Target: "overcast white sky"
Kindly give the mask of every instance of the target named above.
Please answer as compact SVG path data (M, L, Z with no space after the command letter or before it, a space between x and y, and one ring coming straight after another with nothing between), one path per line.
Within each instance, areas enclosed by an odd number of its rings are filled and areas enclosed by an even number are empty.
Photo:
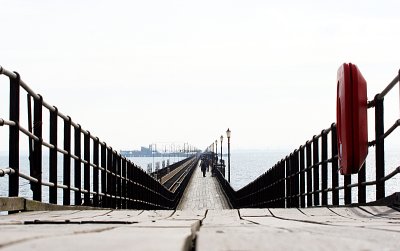
M186 1L120 1L0 0L0 65L10 70L18 71L26 82L48 102L116 149L133 149L155 142L187 142L202 149L209 145L229 128L232 132L232 149L294 149L335 121L336 91L336 71L343 62L356 63L368 82L368 98L371 99L393 79L400 66L399 46L400 36L400 1L351 1L347 0L325 1L253 1L218 0ZM397 91L393 105L384 110L393 115L390 122L398 118ZM7 79L0 76L0 84L7 85Z

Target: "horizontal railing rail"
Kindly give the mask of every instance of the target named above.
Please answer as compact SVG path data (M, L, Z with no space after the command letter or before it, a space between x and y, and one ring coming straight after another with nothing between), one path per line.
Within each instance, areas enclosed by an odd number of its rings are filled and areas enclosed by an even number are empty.
M160 169L151 173L152 176L159 180L163 177L169 173L173 171L177 168L181 166L186 162L193 156L191 154L190 156L184 159L170 165Z
M184 189L185 181L172 192L128 159L122 156L110 146L83 128L69 117L60 112L58 108L45 102L42 96L34 92L20 77L19 73L8 71L0 66L0 75L8 76L10 84L9 91L9 119L0 118L0 126L9 126L8 161L8 166L0 168L0 177L8 176L8 197L20 196L20 178L27 180L30 184L33 200L43 201L43 186L49 187L48 202L53 204L74 205L81 205L110 208L155 209L173 209L177 206ZM29 148L29 173L21 171L20 154L20 142L23 135L27 136ZM26 92L28 125L24 127L20 121L21 95L22 90ZM43 158L48 158L48 170L44 170ZM192 157L181 162L184 163L190 160L195 163L196 157ZM59 202L59 189L62 189L62 203ZM49 120L44 122L43 116L47 111ZM44 133L48 133L49 141L44 140ZM49 151L49 156L44 155L44 150ZM44 125L48 127L48 131L44 131ZM59 167L63 167L60 174ZM61 122L63 126L59 129Z
M343 185L339 185L339 177L336 126L334 123L330 126L285 157L264 173L244 187L236 191L232 188L220 171L216 170L217 177L225 193L233 205L238 208L253 207L311 207L315 206L363 204L367 203L367 187L375 185L375 201L383 200L385 196L385 185L387 181L400 173L400 166L394 167L385 176L385 139L400 126L400 119L396 120L388 130L384 131L384 98L399 81L399 73L381 93L377 94L373 100L368 102L368 109L375 108L375 139L367 143L369 147L375 147L375 170L367 170L371 172L375 171L375 180L366 181L366 175L367 167L365 162L357 175L343 175ZM352 182L352 176L357 176L357 182ZM353 188L357 188L356 196L354 196ZM343 194L341 198L339 192L343 190ZM215 156L214 152L209 156Z

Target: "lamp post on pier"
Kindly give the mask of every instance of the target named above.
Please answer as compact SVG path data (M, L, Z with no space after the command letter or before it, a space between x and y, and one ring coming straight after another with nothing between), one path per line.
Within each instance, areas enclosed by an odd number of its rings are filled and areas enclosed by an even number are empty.
M228 141L228 181L230 184L230 140L231 132L229 128L228 128L226 132Z
M215 148L216 160L216 164L218 164L218 143L217 145L218 141L216 139L215 142ZM214 157L215 159L215 156Z
M221 148L221 157L220 162L222 165L222 159L223 155L222 157L223 152L222 154L222 147L223 137L221 134L220 138Z

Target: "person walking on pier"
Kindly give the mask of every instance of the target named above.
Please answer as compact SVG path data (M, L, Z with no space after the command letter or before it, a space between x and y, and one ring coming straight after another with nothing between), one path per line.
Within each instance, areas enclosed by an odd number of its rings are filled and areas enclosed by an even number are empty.
M203 174L203 178L204 177L206 176L206 172L208 164L207 159L205 158L203 158L201 162L201 170Z

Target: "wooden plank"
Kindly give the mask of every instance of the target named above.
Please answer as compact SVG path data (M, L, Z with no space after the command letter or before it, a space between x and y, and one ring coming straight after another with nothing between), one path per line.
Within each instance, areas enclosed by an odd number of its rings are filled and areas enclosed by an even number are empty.
M57 225L55 224L51 225L45 224L43 225L0 225L0 231L1 235L0 242L0 250L3 250L4 247L20 242L37 239L41 239L54 236L68 235L72 235L78 233L82 233L99 232L111 229L116 226L110 225L102 225L98 224L94 225L81 225L73 224L65 225L67 224ZM68 245L66 242L64 245Z
M173 215L174 211L172 210L149 210L145 211L139 210L115 210L103 214L91 217L90 216L84 219L79 219L84 223L97 223L101 222L118 223L124 223L122 224L133 223L144 222L149 221L149 222L158 220L165 219Z
M24 210L25 206L25 202L23 198L17 197L0 197L0 211L19 211Z
M319 208L297 209L270 209L271 213L276 217L280 219L287 220L306 222L322 224L346 225L351 225L357 222L353 219L345 218L338 215L326 208L318 207Z
M329 209L325 207L317 207L315 208L299 208L298 210L304 214L308 216L316 216L333 217L337 217L338 215Z
M268 216L272 216L269 210L264 208L256 208L254 209L239 209L239 213L241 217L259 217Z
M79 210L68 210L66 211L43 211L25 212L3 216L0 216L0 224L24 224L25 222L44 221L56 221L58 217L65 216L69 217L71 215L75 213L81 211Z
M210 227L201 227L198 234L196 250L311 250L329 250L333 248L339 250L375 250L389 249L398 250L400 247L396 240L396 236L400 236L399 222L390 223L371 220L368 222L361 222L336 215L325 208L319 211L320 208L313 208L304 212L294 209L270 209L273 214L279 218L268 216L242 216L242 219L251 221L258 224L252 225L226 227L215 224L214 228ZM248 215L256 215L260 213L259 210L251 213L252 209L246 209ZM335 220L343 218L341 222ZM209 226L213 226L210 221Z
M346 218L341 216L310 216L296 213L295 210L288 210L288 212L271 209L271 211L274 215L274 211L278 212L279 217L241 217L245 220L248 220L261 225L268 226L280 227L284 227L288 224L292 227L298 226L300 227L304 227L304 224L313 226L322 224L329 226L329 225L338 227L343 226L359 228L372 229L388 230L397 232L400 231L400 221L380 219L376 217L375 218L359 219Z
M392 219L400 219L400 212L389 207L385 206L361 206L360 208L377 217L389 218Z
M177 210L167 219L170 219L175 220L173 219L180 220L194 220L192 219L198 220L202 220L205 218L207 211L207 210L203 209L205 210Z
M295 217L301 218L305 216L299 209L295 208L272 208L270 209L269 209L271 213L274 217L291 218L297 218Z
M203 177L201 172L199 168L196 168L193 173L193 174L185 191L177 208L179 210L198 210L217 209L215 210L229 209L230 207L228 202L221 188L219 183L214 176L213 178L210 172L206 174L206 177Z
M228 226L230 227L233 226L242 226L254 224L249 221L245 220L243 220L240 218L238 210L234 209L230 209L232 210L208 210L207 213L206 217L203 221L202 223L202 227Z
M374 218L374 216L366 211L361 209L358 207L333 207L335 208L330 208L330 210L343 217L348 218L362 220L370 219Z
M356 229L327 227L327 226L314 226L303 229L304 228L293 229L287 224L288 229L266 227L247 227L213 228L201 228L197 236L196 243L196 251L233 250L398 250L399 244L394 236L385 231L362 230L360 234ZM274 217L263 217L271 219Z
M131 226L138 228L165 228L169 229L180 228L190 229L191 231L191 235L192 239L194 239L198 230L200 229L201 221L199 220L172 220L166 219L168 220L160 220L148 222L148 221L144 222L140 222Z
M88 223L93 222L93 223L104 222L125 223L132 223L137 222L136 217L144 211L142 210L109 210L111 211L106 211L100 212L96 215L93 215L87 214L87 216L83 218L75 219L79 221L80 221L84 223Z
M84 206L70 206L58 205L47 203L40 202L32 200L25 199L25 211L46 211L65 210L96 210L99 208Z
M1 251L22 250L52 250L56 251L69 250L94 250L98 251L123 250L190 250L192 241L191 234L191 230L187 228L175 228L171 229L165 228L140 228L128 226L129 227L119 227L108 230L94 232L70 234L66 235L48 236L45 238L36 238L18 242L3 247Z

